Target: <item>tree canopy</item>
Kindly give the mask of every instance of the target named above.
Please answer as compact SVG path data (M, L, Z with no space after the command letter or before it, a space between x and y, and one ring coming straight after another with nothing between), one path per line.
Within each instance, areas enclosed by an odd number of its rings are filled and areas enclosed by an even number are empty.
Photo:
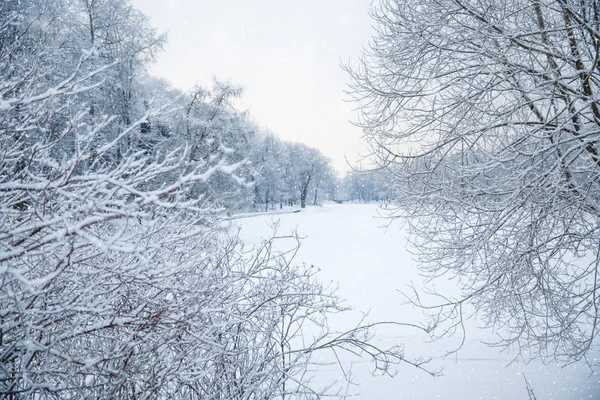
M567 362L586 358L598 336L599 307L600 189L600 163L598 143L600 136L600 12L598 1L542 0L424 0L385 0L371 10L377 32L359 63L350 68L352 83L350 92L361 108L360 124L380 166L387 169L390 182L396 182L398 208L396 216L406 217L423 269L433 276L445 274L459 278L465 296L442 300L436 319L449 319L459 328L464 304L470 303L499 334L499 344L516 346L531 357L554 358Z

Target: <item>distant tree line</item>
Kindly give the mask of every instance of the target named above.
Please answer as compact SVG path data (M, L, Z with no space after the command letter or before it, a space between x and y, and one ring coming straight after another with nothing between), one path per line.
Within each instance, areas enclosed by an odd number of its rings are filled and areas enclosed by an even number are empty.
M340 183L338 199L347 201L374 202L386 202L393 199L394 193L391 185L389 185L385 175L378 171L365 170L367 171L354 170L346 174Z
M278 139L272 134L267 134L259 139L251 154L251 158L257 180L254 190L254 205L262 204L266 210L277 207L299 205L303 208L308 204L316 205L325 200L334 199L337 180L335 173L326 157L318 150L299 143L285 142Z

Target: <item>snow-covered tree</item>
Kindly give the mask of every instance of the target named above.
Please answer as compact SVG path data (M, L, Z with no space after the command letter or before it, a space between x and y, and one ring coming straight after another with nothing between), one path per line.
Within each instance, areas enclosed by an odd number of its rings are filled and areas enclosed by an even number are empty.
M251 159L255 169L256 178L255 195L255 202L263 204L267 210L269 204L279 203L281 207L284 203L288 205L299 204L303 209L308 202L317 205L324 199L333 198L337 179L329 160L318 150L301 143L294 143L281 141L272 134L268 134L255 145Z
M254 166L254 174L257 180L255 187L255 203L259 203L263 204L266 212L270 205L274 207L277 202L281 206L285 195L284 180L287 168L286 161L285 145L274 135L269 133L262 138L253 148L251 159Z
M25 15L15 12L0 13L0 33L19 27L22 31L0 49L0 94L0 260L2 285L0 291L0 393L6 396L81 398L152 397L183 377L174 361L187 353L186 362L196 363L204 349L196 345L189 346L189 333L208 328L202 307L223 302L211 286L227 267L220 261L211 211L202 207L202 199L188 200L186 194L194 183L206 181L218 171L229 173L233 167L220 156L198 165L174 181L165 179L173 171L181 168L185 149L164 152L153 159L135 148L124 151L118 163L110 155L142 124L161 112L151 108L143 118L115 133L114 117L91 115L85 94L100 89L107 68L88 71L88 62L94 62L95 50L84 51L65 80L58 74L53 79L33 69L20 74L11 65L20 65L19 49L37 33ZM198 298L204 291L213 298L203 301Z
M161 50L166 40L166 35L159 35L150 25L147 17L138 11L125 0L77 0L71 4L71 15L75 23L74 32L70 32L69 41L79 37L77 44L83 48L93 48L98 52L99 62L115 64L105 75L105 81L99 94L101 96L98 102L94 102L92 111L106 113L119 116L119 122L125 126L129 126L135 118L144 113L146 107L140 94L141 88L140 79L144 74L146 65L154 59ZM144 126L139 127L144 131Z
M298 185L300 205L303 209L306 205L311 186L318 185L319 177L324 176L330 168L328 159L319 151L306 145L299 143L295 143L291 146L290 153L290 159L293 164L293 174Z
M352 92L362 109L361 122L365 136L381 166L391 170L389 180L397 182L400 215L406 216L424 269L434 276L446 273L459 277L465 297L444 300L438 311L459 325L464 303L472 303L489 325L499 329L499 343L525 349L531 357L556 358L566 362L586 358L599 334L599 306L600 184L600 108L598 96L600 89L600 20L597 1L546 0L482 1L452 0L385 0L371 11L378 31L360 63L352 69Z
M215 80L212 89L196 88L184 105L184 112L181 116L176 134L179 140L183 139L190 147L188 162L192 167L198 163L204 163L218 152L230 163L241 164L236 172L237 182L233 181L229 176L217 175L196 188L194 195L206 194L213 203L229 208L239 208L247 203L252 192L247 186L239 184L244 180L242 175L249 176L249 171L244 166L250 157L257 129L244 113L240 113L233 105L232 101L243 93L241 88L228 83Z

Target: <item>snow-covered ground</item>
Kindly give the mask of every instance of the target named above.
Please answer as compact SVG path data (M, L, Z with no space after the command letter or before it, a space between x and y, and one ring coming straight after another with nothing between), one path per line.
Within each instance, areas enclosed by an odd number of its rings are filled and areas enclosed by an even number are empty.
M382 228L388 221L377 217L378 207L372 204L332 204L321 207L312 207L297 213L248 217L235 221L242 227L241 236L249 244L257 244L261 238L270 236L272 221L279 221L279 233L283 234L295 229L304 238L296 261L311 264L321 269L320 278L323 282L338 282L340 296L357 311L343 317L334 316L330 323L339 325L339 329L350 328L360 316L358 312L369 312L368 320L415 322L423 321L421 312L401 303L403 299L396 289L404 289L412 282L418 287L423 280L406 248L405 234L398 225ZM354 364L352 378L357 385L350 388L350 393L361 393L354 398L368 400L417 399L526 399L527 395L523 373L533 387L538 400L561 399L600 399L600 375L591 372L585 364L574 364L562 369L556 364L545 365L538 361L526 363L521 360L512 362L516 354L483 345L481 340L494 341L492 332L476 328L480 323L471 319L467 324L467 336L465 344L458 353L446 358L440 358L460 340L457 338L431 343L425 335L416 330L379 329L377 333L382 342L404 344L407 357L434 357L430 368L444 368L443 376L433 377L408 365L401 367L395 377L372 376L368 360ZM320 369L315 383L339 379L342 373L332 366ZM440 291L454 290L452 282L440 282Z

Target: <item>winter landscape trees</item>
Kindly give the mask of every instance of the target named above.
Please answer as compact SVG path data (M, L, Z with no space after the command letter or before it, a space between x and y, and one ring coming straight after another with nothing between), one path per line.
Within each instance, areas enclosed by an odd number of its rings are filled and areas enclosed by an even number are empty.
M463 306L469 302L500 333L500 345L514 345L529 357L553 358L566 362L585 359L598 336L600 219L600 163L598 144L600 136L600 52L600 7L597 1L541 0L505 1L422 0L386 0L372 10L378 32L360 63L352 69L352 92L362 109L360 123L380 166L388 169L390 181L396 182L398 205L396 216L406 217L423 267L432 276L447 274L459 278L464 296L444 299L435 309L437 321L446 319L460 328Z
M462 328L464 310L475 310L500 336L499 345L514 345L525 357L570 361L587 360L598 335L600 155L597 141L600 133L600 12L596 1L542 0L384 0L373 12L378 32L361 63L351 71L354 94L362 110L360 124L379 164L373 174L354 170L340 182L327 157L314 147L279 139L235 106L244 90L231 82L214 79L212 86L177 90L146 71L167 42L127 0L0 0L0 398L47 398L310 399L339 395L328 382L319 388L310 381L323 352L341 365L340 353L367 356L377 371L391 374L395 365L404 363L423 369L424 360L407 361L395 338L388 348L373 340L373 323L338 332L327 317L347 310L333 288L318 281L318 266L294 264L300 240L297 232L274 231L255 248L246 248L234 223L238 212L269 211L291 207L305 208L331 199L367 202L396 200L393 218L406 218L423 268L432 278L445 274L461 282L462 295L440 293L441 304L415 293L409 300L434 313L431 325L390 324L429 333L432 326L448 333ZM343 229L353 235L361 230L351 221ZM365 271L382 260L360 260ZM316 221L332 209L326 207L312 215ZM327 230L317 223L321 235L336 236ZM306 216L314 210L288 216Z
M302 208L306 207L307 202L313 205L318 205L323 199L330 200L335 198L337 181L336 175L329 163L328 159L318 150L299 143L291 143L281 141L271 134L259 138L250 159L255 167L255 174L258 181L255 187L255 203L263 203L266 211L269 205L298 205Z
M393 199L393 185L388 185L385 181L386 175L380 171L362 171L356 170L347 174L342 181L340 187L340 198L343 200L352 200L365 202L365 203L374 201L383 202L387 202Z
M224 209L250 203L256 187L266 203L291 201L305 203L312 192L315 203L329 192L334 178L326 159L314 149L264 136L230 103L240 89L218 81L213 88L183 94L146 74L145 67L165 40L148 26L146 18L122 0L32 1L2 0L0 6L0 396L10 398L188 398L233 399L317 398L323 393L305 380L315 352L336 350L367 354L382 371L405 360L399 347L377 348L371 341L368 325L338 333L327 325L327 313L344 311L333 291L315 281L313 268L293 265L293 251L278 252L272 244L279 240L298 240L293 234L269 239L256 249L245 249L222 216ZM260 163L250 163L259 143L266 149ZM310 325L315 335L301 338L303 328Z

